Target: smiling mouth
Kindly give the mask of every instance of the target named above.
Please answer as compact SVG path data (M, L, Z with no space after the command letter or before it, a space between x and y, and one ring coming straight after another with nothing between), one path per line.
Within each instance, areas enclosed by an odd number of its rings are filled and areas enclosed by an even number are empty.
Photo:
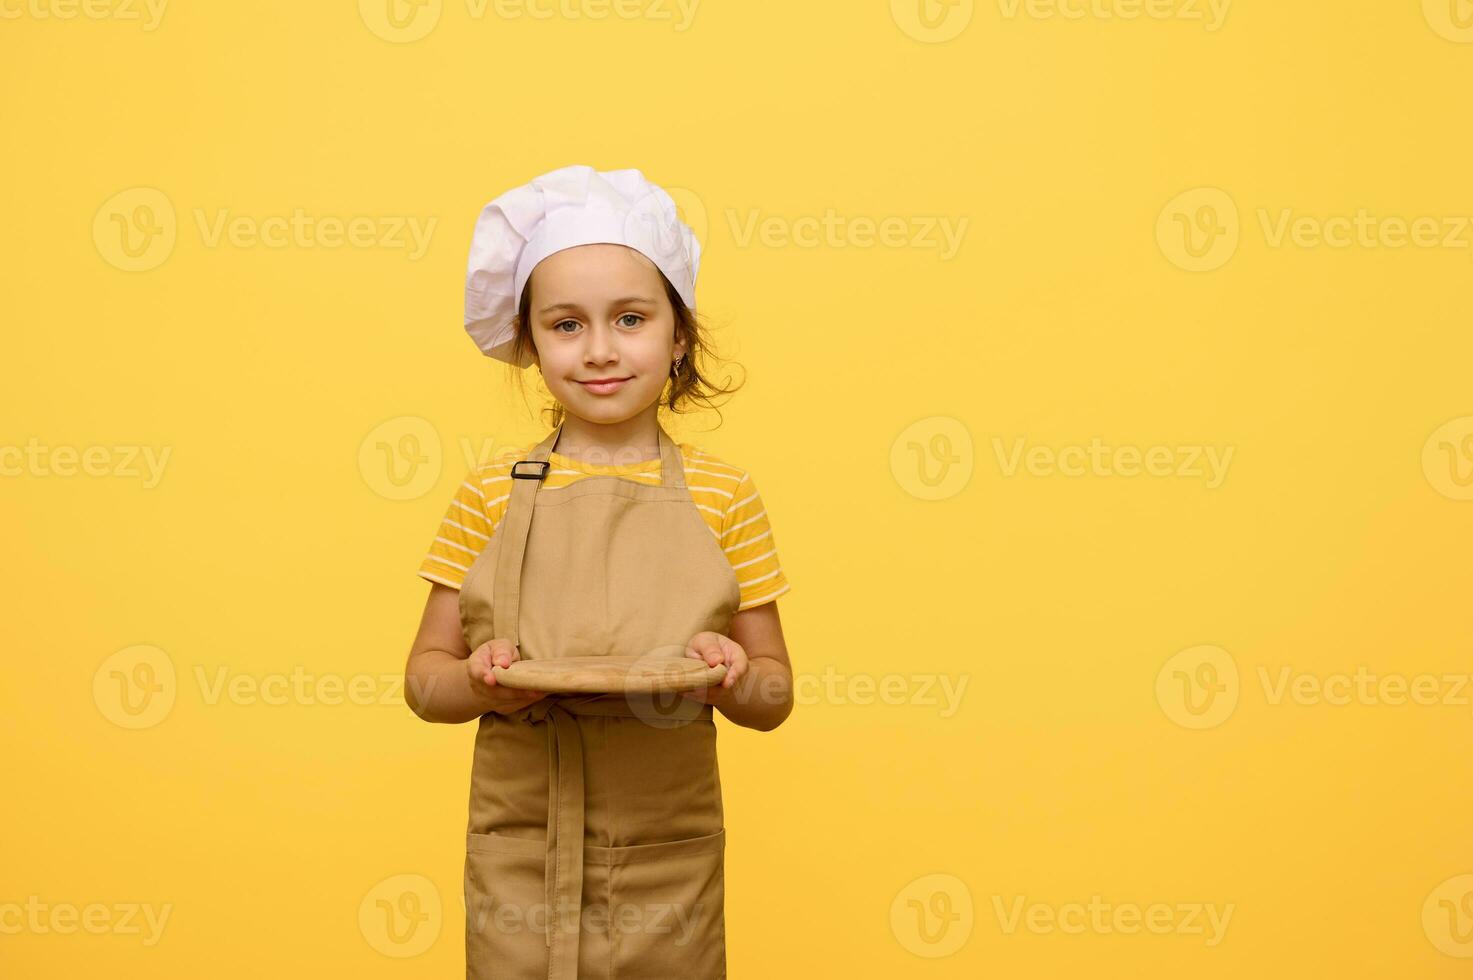
M583 381L577 382L594 394L610 394L620 389L631 378L613 378L600 381Z

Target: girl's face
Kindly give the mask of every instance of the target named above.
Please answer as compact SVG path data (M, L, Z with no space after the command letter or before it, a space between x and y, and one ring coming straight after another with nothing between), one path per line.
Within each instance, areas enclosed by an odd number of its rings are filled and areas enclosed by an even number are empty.
M570 414L595 423L619 423L640 415L656 404L670 375L675 357L685 353L685 344L675 342L675 317L658 268L643 254L622 245L600 243L577 246L557 252L538 263L528 281L530 326L539 366L550 392ZM607 379L623 381L604 390L588 383Z

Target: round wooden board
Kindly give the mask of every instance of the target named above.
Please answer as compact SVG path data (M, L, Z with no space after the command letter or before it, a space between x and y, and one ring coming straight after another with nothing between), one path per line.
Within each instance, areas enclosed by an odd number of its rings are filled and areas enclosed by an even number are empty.
M709 668L704 662L688 657L655 658L632 656L586 656L538 660L517 661L508 667L493 666L496 682L509 688L557 693L672 693L695 690L719 685L727 670L724 664Z

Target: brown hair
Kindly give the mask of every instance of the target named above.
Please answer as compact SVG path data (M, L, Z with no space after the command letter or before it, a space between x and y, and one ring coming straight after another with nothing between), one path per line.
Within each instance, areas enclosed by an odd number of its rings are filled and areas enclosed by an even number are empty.
M710 343L695 311L686 306L679 293L664 274L660 273L661 281L674 312L676 340L685 339L686 351L677 373L668 380L661 406L676 414L692 411L692 402L721 414L713 396L734 394L741 386L724 387L714 384L700 366L700 360L714 357ZM524 370L516 365L524 358L530 359L534 349L530 326L531 280L522 293L517 313L511 323L514 333L509 366L517 384L525 394ZM566 413L563 406L555 399L543 409L552 427L560 426Z

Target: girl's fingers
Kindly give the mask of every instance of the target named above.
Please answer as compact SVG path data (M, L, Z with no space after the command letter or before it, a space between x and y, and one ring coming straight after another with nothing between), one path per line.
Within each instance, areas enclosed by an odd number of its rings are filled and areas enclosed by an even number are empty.
M714 666L723 662L724 658L717 635L709 632L698 634L691 640L686 652L687 656L702 660L709 666Z
M506 640L497 640L490 643L490 659L496 666L508 667L519 658L518 650Z
M749 662L744 650L734 641L728 640L728 672L722 683L727 687L732 687L741 677L746 672Z

